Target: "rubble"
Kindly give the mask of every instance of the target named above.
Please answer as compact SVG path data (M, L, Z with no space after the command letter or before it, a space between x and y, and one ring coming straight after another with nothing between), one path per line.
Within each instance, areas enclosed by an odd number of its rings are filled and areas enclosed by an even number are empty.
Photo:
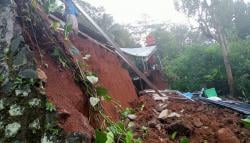
M180 100L169 98L167 105L164 110L161 111L159 115L157 111L160 105L161 107L167 103L160 101L155 101L152 96L145 95L140 97L139 101L135 101L133 104L134 108L137 112L137 117L134 121L136 126L146 126L148 129L148 133L142 142L147 143L179 143L183 137L187 137L189 141L194 143L199 142L206 143L236 143L240 142L244 143L248 143L250 139L250 133L249 129L245 128L240 124L241 120L241 116L237 113L227 109L219 108L215 106L206 104L199 101L194 102L189 100ZM180 114L181 116L168 117L172 113ZM144 109L141 111L139 107L135 106L144 104ZM174 132L177 134L175 139L171 139L171 137ZM172 93L166 96L170 96L177 97L177 95L173 94ZM136 132L140 136L144 136L140 132Z
M166 109L162 111L158 117L160 119L164 119L173 117L177 117L177 118L181 117L181 115L177 113L173 112L169 111L171 110Z
M232 129L226 128L222 128L218 130L216 134L217 138L218 138L218 142L221 143L240 143L240 141L236 136L231 130Z
M127 117L131 120L134 120L138 117L137 116L133 114L129 114Z

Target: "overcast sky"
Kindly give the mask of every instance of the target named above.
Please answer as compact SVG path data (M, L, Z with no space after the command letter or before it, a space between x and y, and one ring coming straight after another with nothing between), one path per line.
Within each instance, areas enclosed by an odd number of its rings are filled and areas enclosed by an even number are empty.
M95 6L103 6L109 14L113 15L115 21L122 24L134 23L136 21L143 19L143 15L147 15L156 23L161 22L174 23L178 23L187 24L188 20L184 14L180 13L175 10L173 0L84 0L82 1L86 1ZM246 0L244 1L250 2L250 0Z
M187 23L187 20L185 16L175 10L174 5L172 0L84 0L95 6L103 6L109 14L113 15L115 21L122 24L133 23L138 20L143 19L141 18L146 17L142 15L148 15L154 22L158 22L179 23Z

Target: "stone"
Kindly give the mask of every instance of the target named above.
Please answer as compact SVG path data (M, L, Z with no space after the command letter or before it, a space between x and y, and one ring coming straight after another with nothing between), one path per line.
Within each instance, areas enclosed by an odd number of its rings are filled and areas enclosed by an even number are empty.
M26 79L37 79L38 77L37 72L35 70L31 69L26 69L24 70L20 72L19 71L19 76Z
M203 124L200 120L199 118L194 118L193 121L194 126L198 128L202 127L203 125Z
M129 118L127 119L134 120L138 117L137 116L133 114L129 114L127 117Z
M158 119L166 119L168 115L170 112L168 109L166 109L162 111L158 117Z
M162 97L158 94L153 94L153 99L156 101L160 101L164 102L170 98L166 97Z
M236 136L231 130L232 129L226 128L222 128L218 130L216 134L218 140L217 141L217 142L222 143L240 143L240 141Z
M6 126L5 131L5 135L7 138L14 137L17 133L21 127L21 125L19 123L15 122L16 123L9 124Z
M44 134L46 135L43 135L42 139L41 137L41 143L55 143L50 139L51 138L47 136L49 135Z
M15 90L15 95L18 96L27 97L31 91L29 88L25 90Z
M184 136L188 137L192 134L193 130L192 126L188 124L183 122L184 121L177 121L169 125L165 126L165 129L168 134L172 134L174 132L178 132L179 137L180 136Z
M160 104L156 106L156 111L160 112L164 110L167 106L167 104Z
M16 104L15 104L11 106L9 112L10 116L18 116L23 115L24 108L23 108L20 106Z
M157 124L156 127L160 132L162 128L161 124Z
M2 98L0 101L0 111L4 109L5 108L4 105L4 100Z
M157 120L154 118L148 122L148 126L151 128L155 128L157 124Z
M44 82L47 82L47 78L48 80L47 76L44 71L39 68L36 69L36 71L38 76L38 80L39 79Z
M14 38L11 42L10 50L12 55L15 55L17 52L19 48L19 45L22 44L20 43L24 41L24 38L22 36L18 35L18 36Z
M164 119L168 118L177 117L177 118L181 117L181 115L175 112L171 112L170 110L166 109L162 111L158 117L158 119Z
M30 100L28 103L31 107L40 107L41 105L41 99L35 98L31 99Z
M13 83L9 81L6 83L6 84L1 87L1 91L5 94L7 95L11 93L12 91Z
M32 123L29 124L29 128L37 130L41 128L40 126L40 122L39 119L34 120Z
M87 134L82 133L78 132L73 132L75 133L72 133L67 137L66 142L69 143L79 143L77 142L82 143L90 143L91 142Z
M98 78L98 77L91 75L92 76L88 76L86 77L89 82L93 84L93 85L97 83L99 79Z
M0 70L1 80L0 82L2 87L3 86L9 81L8 75L9 77L9 71L10 73L8 65L6 64L8 63L2 62L4 63L0 63Z
M181 115L175 112L170 113L167 117L170 118L175 117L180 118L181 116Z
M0 130L4 129L4 123L0 121Z
M135 124L134 122L129 122L127 126L129 127L127 128L132 128L136 125Z
M24 65L28 63L28 59L27 59L25 50L21 50L23 51L20 51L17 55L12 58L14 58L13 61L13 65L14 69L18 69L17 68Z

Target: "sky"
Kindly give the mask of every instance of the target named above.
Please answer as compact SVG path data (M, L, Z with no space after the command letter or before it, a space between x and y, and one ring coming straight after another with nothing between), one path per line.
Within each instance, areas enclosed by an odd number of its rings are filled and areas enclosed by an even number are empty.
M176 11L174 7L174 5L173 0L83 0L95 6L103 6L105 9L107 13L111 14L114 18L115 21L122 24L132 24L139 20L147 18L153 21L153 23L160 23L164 22L173 23L180 23L184 24L189 22L188 21L185 15Z

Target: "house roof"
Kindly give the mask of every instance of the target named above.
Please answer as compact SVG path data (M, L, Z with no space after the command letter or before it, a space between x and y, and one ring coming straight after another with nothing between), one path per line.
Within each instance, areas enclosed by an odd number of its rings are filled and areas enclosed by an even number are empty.
M149 47L132 48L120 48L123 52L129 55L139 57L149 57L153 54L154 54L156 50L156 46L151 46Z
M108 44L109 42L104 38L106 37L104 37L92 27L90 23L88 23L88 20L83 16L82 15L79 19L78 17L79 21L79 30L91 37L99 42L104 44ZM51 14L55 16L58 18L63 21L66 21L66 19L64 15L58 12L55 12Z

